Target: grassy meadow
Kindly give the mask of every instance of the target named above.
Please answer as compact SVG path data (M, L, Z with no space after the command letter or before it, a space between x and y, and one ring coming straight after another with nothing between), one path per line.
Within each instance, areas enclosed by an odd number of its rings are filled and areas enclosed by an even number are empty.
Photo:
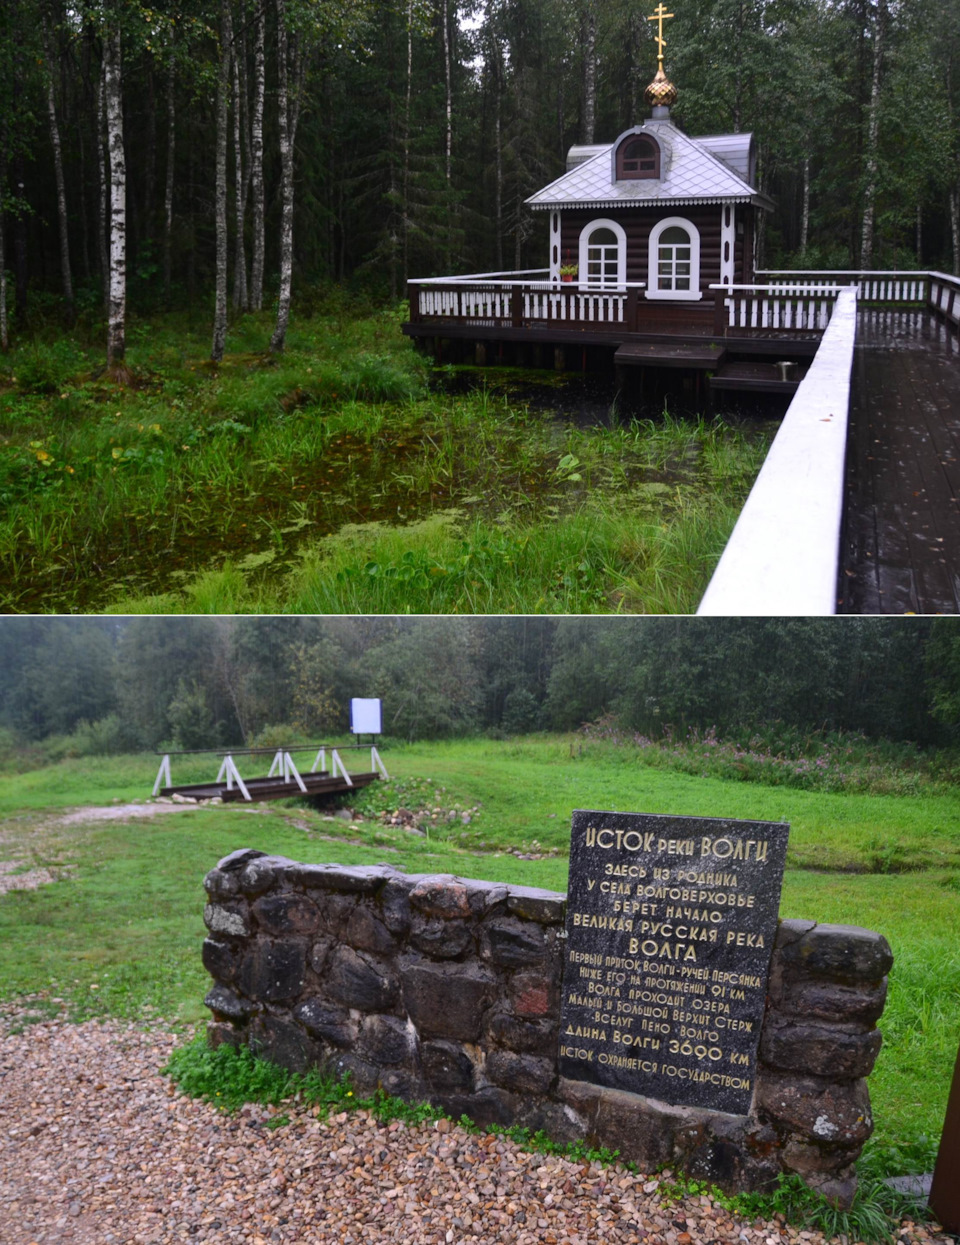
M99 324L64 334L52 325L0 358L0 612L236 613L517 612L692 612L702 593L766 451L770 427L669 416L639 422L610 412L611 390L589 418L574 417L569 390L584 383L578 375L430 367L400 332L404 309L355 308L335 292L303 304L282 357L269 355L270 315L245 315L232 326L221 366L210 365L206 308L134 321L127 337L134 384L119 388L102 372Z
M72 1016L113 1015L188 1024L204 1018L205 974L200 963L204 874L224 853L245 845L314 862L387 863L411 872L445 872L565 890L570 811L581 807L790 821L791 840L780 915L878 928L889 940L896 956L882 1028L886 1040L871 1081L877 1128L875 1149L894 1153L893 1166L929 1163L931 1139L938 1138L960 1030L960 795L944 784L911 796L797 790L650 767L630 751L556 737L532 737L518 741L396 745L383 752L392 779L352 798L353 823L331 819L330 812L294 801L250 807L186 807L152 816L133 815L115 803L149 798L158 761L152 755L72 760L5 777L0 794L0 858L22 872L46 868L57 881L0 896L0 1000L38 994L37 1014L64 1005ZM384 823L381 814L400 807L430 810L425 838ZM175 782L203 776L202 761L174 761ZM85 806L107 812L77 816Z

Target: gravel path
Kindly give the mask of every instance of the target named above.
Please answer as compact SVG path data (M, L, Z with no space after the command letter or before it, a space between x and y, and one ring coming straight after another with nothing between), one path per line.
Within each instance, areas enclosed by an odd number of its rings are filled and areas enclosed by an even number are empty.
M670 1208L660 1201L658 1181L623 1171L526 1153L509 1141L468 1133L447 1121L414 1128L395 1122L383 1127L362 1112L337 1115L324 1124L292 1104L283 1107L291 1123L271 1131L263 1123L280 1112L249 1106L234 1118L179 1094L158 1072L178 1038L113 1022L70 1025L58 1022L32 1024L21 1034L0 1036L0 1243L6 1245L165 1245L169 1242L325 1243L397 1242L461 1245L489 1243L568 1245L639 1243L646 1245L824 1245L822 1235L783 1228L776 1223L741 1223L703 1196ZM907 1223L900 1232L901 1245L928 1245L939 1237Z

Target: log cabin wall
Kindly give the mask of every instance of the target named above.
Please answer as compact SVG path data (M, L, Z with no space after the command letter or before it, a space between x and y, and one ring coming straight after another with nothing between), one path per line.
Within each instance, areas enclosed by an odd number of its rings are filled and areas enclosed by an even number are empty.
M721 205L674 206L668 203L655 209L643 208L626 211L616 205L604 208L566 210L561 213L561 263L578 263L580 233L589 222L600 219L615 219L624 229L627 239L627 281L648 281L648 244L650 232L656 224L666 216L678 216L689 220L700 231L700 287L704 292L704 302L713 302L708 286L720 282L721 248ZM735 256L735 283L744 282L743 263L745 230L744 238L737 238ZM744 205L737 204L737 212L744 212Z

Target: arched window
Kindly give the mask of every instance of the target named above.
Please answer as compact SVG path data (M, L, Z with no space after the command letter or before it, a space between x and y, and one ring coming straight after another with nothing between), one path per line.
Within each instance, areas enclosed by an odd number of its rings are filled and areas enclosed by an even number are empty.
M643 179L648 178L657 179L660 175L660 146L648 135L627 136L617 149L616 170L617 180Z
M700 233L690 221L677 217L671 217L658 222L651 231L649 242L648 280L646 294L649 299L699 300L703 297L700 287Z
M594 288L616 288L626 281L626 238L624 230L617 222L609 220L598 220L589 223L580 234L579 279L581 284Z

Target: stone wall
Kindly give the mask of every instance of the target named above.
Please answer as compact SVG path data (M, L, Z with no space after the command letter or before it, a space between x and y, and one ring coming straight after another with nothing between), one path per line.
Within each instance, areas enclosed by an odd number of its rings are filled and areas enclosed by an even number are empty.
M302 864L246 849L222 859L204 880L208 896L203 962L216 982L204 1000L213 1013L210 1042L248 1043L292 1070L318 1065L349 1074L361 1093L376 1087L411 1100L429 1100L456 1118L465 1113L481 1124L521 1124L563 1141L581 1138L617 1150L647 1171L666 1164L731 1189L761 1188L782 1171L793 1171L841 1205L849 1203L855 1188L854 1161L873 1128L866 1082L882 1040L875 1026L883 1008L892 953L881 935L854 927L781 920L773 956L752 1111L745 1118L678 1106L559 1077L557 1066L566 896L539 890L443 876L407 876L386 865L355 867Z

